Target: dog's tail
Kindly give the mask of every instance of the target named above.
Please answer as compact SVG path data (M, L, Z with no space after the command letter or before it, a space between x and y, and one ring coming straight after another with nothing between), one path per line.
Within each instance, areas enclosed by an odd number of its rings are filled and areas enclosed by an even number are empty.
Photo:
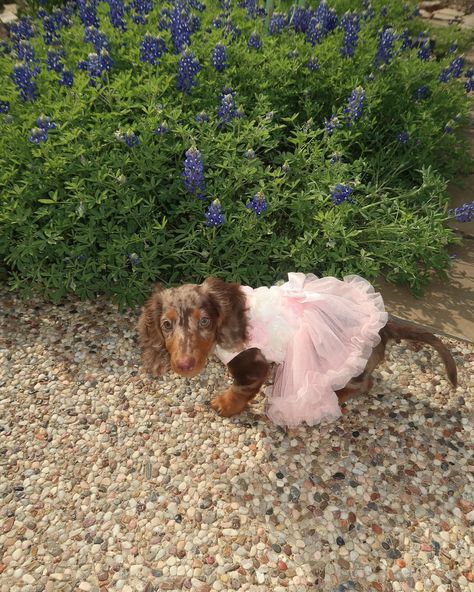
M440 355L444 363L448 377L453 386L457 387L457 367L450 351L439 338L432 333L421 327L414 325L401 323L394 320L390 319L382 330L382 338L385 342L389 339L393 339L399 342L402 339L413 341L422 342L431 345Z

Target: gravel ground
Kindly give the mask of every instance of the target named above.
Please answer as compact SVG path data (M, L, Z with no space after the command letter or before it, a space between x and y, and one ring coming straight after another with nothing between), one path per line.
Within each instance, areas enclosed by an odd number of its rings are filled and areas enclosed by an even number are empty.
M175 377L153 380L141 373L135 332L136 314L120 315L109 302L82 303L70 301L59 307L37 300L24 303L4 291L0 293L0 497L0 592L191 590L195 592L245 590L281 592L370 590L387 591L474 591L472 525L474 518L472 458L474 347L447 339L459 365L461 387L450 390L436 353L424 348L417 353L403 345L391 346L387 363L380 368L375 394L348 404L343 417L333 424L284 432L265 420L262 399L238 419L219 419L209 407L210 396L228 380L223 367L213 360L195 380Z

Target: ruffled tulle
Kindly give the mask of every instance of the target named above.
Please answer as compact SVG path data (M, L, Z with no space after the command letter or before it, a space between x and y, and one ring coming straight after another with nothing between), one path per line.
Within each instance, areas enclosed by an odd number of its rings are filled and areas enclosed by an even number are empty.
M267 360L279 364L273 386L267 389L267 415L277 425L294 427L304 422L310 425L337 419L341 414L335 391L345 386L350 379L362 373L373 349L380 341L379 331L388 321L381 295L375 292L371 284L359 276L346 276L343 281L333 277L321 278L301 273L290 273L288 283L270 288L244 288L249 306L250 338L247 347L259 347ZM226 352L218 349L217 355L227 364L238 352Z
M335 391L345 386L350 379L362 373L374 347L380 342L379 330L388 322L381 295L375 292L370 283L358 276L348 276L342 281L332 277L319 279L311 275L289 274L289 281L280 288L285 292L287 308L296 310L295 319L297 327L288 344L284 363L278 368L273 386L268 389L267 415L275 424L294 427L304 422L314 425L323 421L331 421L342 415Z

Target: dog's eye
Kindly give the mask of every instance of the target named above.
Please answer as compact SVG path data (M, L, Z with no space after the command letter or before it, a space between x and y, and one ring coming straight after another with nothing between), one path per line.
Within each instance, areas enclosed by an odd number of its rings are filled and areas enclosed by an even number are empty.
M168 331L170 331L171 330L173 325L171 321L167 319L163 320L161 325L163 330Z
M202 327L204 328L209 326L211 321L210 320L208 317L202 317L199 322L200 327Z

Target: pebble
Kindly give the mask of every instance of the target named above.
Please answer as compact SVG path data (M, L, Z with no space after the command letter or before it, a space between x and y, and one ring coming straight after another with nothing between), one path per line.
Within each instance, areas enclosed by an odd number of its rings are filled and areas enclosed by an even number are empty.
M6 461L0 476L3 512L0 518L1 576L11 592L62 592L76 587L81 592L151 592L155 590L189 590L198 592L267 590L294 592L316 589L344 592L363 588L447 592L446 580L466 590L473 586L469 521L473 519L468 471L469 445L474 435L470 378L474 373L474 347L444 338L455 353L459 371L459 392L449 390L438 355L426 348L414 353L405 343L390 345L385 363L376 370L374 394L348 402L343 417L332 423L285 432L265 419L263 395L237 419L219 418L208 405L213 395L230 383L224 368L213 357L199 377L184 379L171 374L157 379L146 376L140 369L140 353L136 340L137 310L120 313L100 296L92 302L65 301L60 307L35 299L20 301L15 294L0 288L2 346L0 350L0 451Z

